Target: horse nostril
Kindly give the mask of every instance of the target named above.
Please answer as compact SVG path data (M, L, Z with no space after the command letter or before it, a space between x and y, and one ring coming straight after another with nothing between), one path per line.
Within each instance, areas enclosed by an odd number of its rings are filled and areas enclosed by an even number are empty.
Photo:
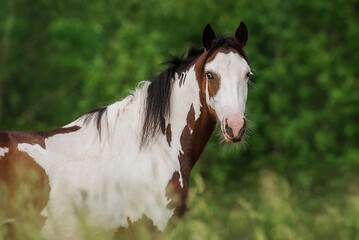
M243 121L243 126L240 130L238 134L239 138L240 137L241 139L244 134L246 130L246 120L247 119L243 118L244 122Z
M225 130L229 137L233 138L234 136L232 128L228 126L228 118L226 118L225 121Z

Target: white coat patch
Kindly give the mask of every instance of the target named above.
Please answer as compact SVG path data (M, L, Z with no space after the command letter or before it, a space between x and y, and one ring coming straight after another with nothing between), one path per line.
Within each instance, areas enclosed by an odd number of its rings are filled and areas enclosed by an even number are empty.
M1 148L0 146L0 157L6 156L4 155L9 152L8 148Z

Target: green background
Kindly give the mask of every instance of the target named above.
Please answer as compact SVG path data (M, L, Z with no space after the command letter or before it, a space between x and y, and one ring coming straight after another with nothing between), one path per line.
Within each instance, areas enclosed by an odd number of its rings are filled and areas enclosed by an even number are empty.
M173 55L182 55L191 45L200 45L203 27L209 22L217 34L233 34L241 21L245 22L249 31L249 39L245 48L254 74L249 91L246 114L251 123L251 133L246 137L247 146L236 147L219 145L220 138L214 134L192 173L188 211L170 238L181 239L359 239L359 64L359 0L313 1L301 0L289 1L229 0L225 1L203 0L130 0L61 0L2 0L0 11L0 129L23 130L40 130L63 126L91 110L121 100L142 81L164 69L160 64Z

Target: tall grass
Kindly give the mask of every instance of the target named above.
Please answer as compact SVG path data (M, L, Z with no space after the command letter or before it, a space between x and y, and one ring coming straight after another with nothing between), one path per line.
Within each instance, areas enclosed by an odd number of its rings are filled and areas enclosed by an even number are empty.
M300 191L296 191L286 180L274 172L267 170L262 170L252 186L248 189L229 186L225 188L221 186L208 186L199 173L193 176L194 184L190 189L187 212L174 230L158 238L177 240L187 239L202 240L237 239L256 240L326 240L331 239L350 240L359 239L359 181L352 181L345 186L345 194L335 195L337 199L330 199L324 195L304 197L300 195ZM8 230L8 225L13 225L14 229L11 239L41 239L40 234L41 224L36 216L34 208L26 202L35 194L28 191L25 186L21 191L22 195L14 204L16 216L14 223L5 223L10 220L5 218L5 211L0 212L0 239L9 239ZM99 228L87 225L85 219L79 218L82 239L111 239L113 236ZM141 239L150 239L151 235L144 229L140 229ZM0 197L0 204L4 210L4 197Z

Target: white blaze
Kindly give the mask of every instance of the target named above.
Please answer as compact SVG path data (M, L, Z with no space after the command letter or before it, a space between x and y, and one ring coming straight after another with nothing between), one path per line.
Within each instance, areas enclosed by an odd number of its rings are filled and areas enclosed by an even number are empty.
M213 98L209 98L208 87L207 88L207 101L210 106L215 110L220 121L227 113L239 113L244 114L246 101L247 97L247 80L245 79L246 73L250 71L250 69L245 59L241 57L238 53L231 52L229 53L225 53L219 52L216 56L211 62L207 63L205 69L206 71L215 72L220 78L220 85L219 90Z

